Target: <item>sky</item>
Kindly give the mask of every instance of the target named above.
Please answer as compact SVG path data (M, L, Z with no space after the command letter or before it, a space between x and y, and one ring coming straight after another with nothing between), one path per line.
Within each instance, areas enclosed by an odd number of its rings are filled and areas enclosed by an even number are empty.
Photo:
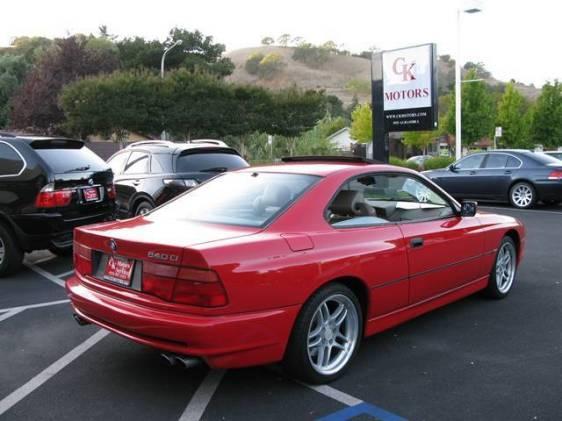
M234 0L161 0L157 1L133 0L2 0L0 27L0 46L8 46L13 38L19 35L61 37L74 33L97 33L99 25L106 25L111 33L121 37L139 35L146 38L164 40L170 28L177 26L191 30L198 29L226 46L228 50L259 45L262 38L269 35L275 38L284 33L302 37L309 42L320 43L332 40L355 53L373 46L385 50L430 42L436 43L438 54L457 56L457 10L477 4L483 11L475 14L461 14L461 41L462 61L483 62L496 78L505 81L512 79L539 87L547 81L562 79L562 51L560 29L562 13L562 2L558 0L341 0Z

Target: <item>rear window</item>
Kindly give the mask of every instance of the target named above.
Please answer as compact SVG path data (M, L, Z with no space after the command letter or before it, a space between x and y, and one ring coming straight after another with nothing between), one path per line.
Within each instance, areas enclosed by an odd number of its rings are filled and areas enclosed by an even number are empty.
M85 146L66 148L52 148L36 147L32 144L36 152L46 163L53 172L57 174L84 171L102 171L108 169L108 165L97 155Z
M532 155L532 158L536 161L543 164L559 164L560 162L559 160L555 158L544 153L537 152Z
M176 163L176 172L195 172L214 171L218 172L229 171L249 167L248 163L243 158L236 154L221 152L207 152L203 153L189 153L178 156Z
M244 172L240 173L226 173L188 192L151 213L147 219L182 220L254 227L262 227L266 225L295 201L300 195L317 181L320 177L308 175L276 173L259 173Z

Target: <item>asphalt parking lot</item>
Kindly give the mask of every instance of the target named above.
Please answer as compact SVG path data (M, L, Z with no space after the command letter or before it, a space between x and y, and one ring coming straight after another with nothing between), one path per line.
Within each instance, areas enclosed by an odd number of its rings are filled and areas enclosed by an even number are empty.
M0 420L64 419L230 420L303 420L324 418L328 420L454 420L477 419L518 420L562 420L562 207L547 207L526 211L491 206L483 209L516 216L526 224L528 236L525 261L520 267L516 285L507 300L495 301L475 295L363 341L357 360L346 375L328 386L314 387L297 383L287 378L274 366L212 372L203 366L188 369L167 366L157 351L141 346L92 326L79 326L75 323L62 284L72 271L72 258L56 258L46 251L26 256L26 269L16 276L0 280Z

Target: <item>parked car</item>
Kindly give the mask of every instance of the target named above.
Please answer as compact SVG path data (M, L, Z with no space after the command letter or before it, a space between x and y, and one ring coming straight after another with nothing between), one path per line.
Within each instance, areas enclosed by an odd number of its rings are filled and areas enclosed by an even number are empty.
M457 199L477 199L485 201L506 202L515 207L524 209L532 207L539 201L549 204L559 203L562 199L562 164L559 160L542 153L535 153L523 150L498 150L489 152L471 154L443 169L425 171L424 174L435 182Z
M559 160L562 160L562 151L558 150L559 151L545 151L544 154L548 155L555 158Z
M78 226L112 219L114 210L114 197L113 176L111 170L105 162L86 147L83 142L77 140L41 137L0 137L0 277L12 273L20 267L24 252L47 248L57 254L71 254L73 229Z
M420 168L424 168L424 165L427 160L433 157L429 155L416 155L418 156L413 156L407 159L407 162L414 162Z
M115 175L117 211L119 217L126 218L144 214L204 181L226 171L248 167L249 165L235 149L229 147L220 140L194 140L189 143L176 143L168 141L143 141L134 143L123 150L117 152L107 160Z
M77 229L75 236L76 274L65 283L78 323L93 323L132 340L168 352L167 358L189 365L201 358L212 367L239 367L284 361L289 372L307 382L320 383L331 381L343 373L357 352L361 339L483 289L493 298L506 297L514 284L517 266L523 256L525 228L514 218L486 213L476 215L476 202L459 202L418 172L388 165L372 165L359 159L291 158L287 164L244 169L220 175L143 217Z

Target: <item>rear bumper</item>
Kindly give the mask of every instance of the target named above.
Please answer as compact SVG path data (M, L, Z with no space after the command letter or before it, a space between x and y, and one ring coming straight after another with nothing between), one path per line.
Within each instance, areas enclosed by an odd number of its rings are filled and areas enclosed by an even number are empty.
M114 219L114 210L113 205L102 211L94 214L82 216L75 218L67 218L63 215L59 213L41 213L27 214L18 216L13 219L15 229L20 245L24 250L29 251L48 248L53 244L60 247L72 246L73 232L74 228L81 226L112 220Z
M293 306L271 310L250 313L215 316L203 316L155 309L124 301L90 288L84 284L75 276L66 281L66 288L73 307L77 314L84 319L136 342L159 349L185 355L203 358L211 367L230 368L266 364L281 360L300 306Z
M535 182L535 186L540 200L562 201L562 180L543 180Z

